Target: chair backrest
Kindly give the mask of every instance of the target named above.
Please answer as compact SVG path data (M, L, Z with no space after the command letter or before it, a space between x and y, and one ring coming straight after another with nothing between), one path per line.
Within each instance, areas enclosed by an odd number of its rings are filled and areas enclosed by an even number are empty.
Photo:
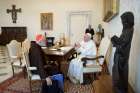
M23 51L29 51L30 47L30 41L26 38L22 43L22 47Z
M94 34L93 39L97 47L100 43L101 41L101 34L98 32Z
M10 57L15 56L21 56L22 52L21 45L21 43L16 41L17 40L13 40L8 44L7 45L7 46L9 54Z
M108 50L111 43L109 38L108 37L104 37L101 41L100 45L98 49L98 56L101 56L99 55L104 56L104 58L105 58Z
M26 64L27 78L28 79L30 84L31 92L32 93L32 91L37 91L36 90L37 88L38 92L36 93L41 93L39 91L41 90L42 82L40 82L40 85L38 81L37 85L35 85L33 84L35 86L35 90L33 88L32 90L32 81L37 81L35 80L39 81L38 80L40 81L41 79L39 75L40 74L33 74L32 71L37 71L37 68L35 67L30 67L29 56L29 52L28 51L24 51L23 56L23 60L24 60Z
M23 56L23 61L25 61L26 68L28 77L29 80L31 76L31 72L29 68L30 66L29 58L28 51L24 51Z
M30 67L29 56L29 52L27 50L23 52L23 56L25 56L23 58L26 63L26 67Z

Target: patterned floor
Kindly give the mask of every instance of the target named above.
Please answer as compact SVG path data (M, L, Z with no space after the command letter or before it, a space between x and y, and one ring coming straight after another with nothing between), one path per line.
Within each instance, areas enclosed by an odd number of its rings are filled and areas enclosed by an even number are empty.
M12 74L12 70L11 65L8 58L9 57L8 54L7 48L4 46L0 46L0 93L30 93L29 82L27 79L23 78L23 75L21 73L16 75L13 79ZM83 85L75 84L71 83L69 80L65 80L64 89L65 93L95 93L93 92L94 90L94 89L92 85L92 84L87 85ZM19 73L19 68L18 71Z
M12 78L8 80L0 86L0 93L30 93L29 82L28 80L22 77L20 76L22 75L18 75L14 78ZM94 91L93 84L84 85L76 84L71 83L69 80L65 80L65 85L64 83L65 87L64 85L65 90L64 88L65 93L94 93Z
M72 83L68 80L65 81L65 87L64 85L65 89L65 93L94 93L94 89L93 84L82 85L78 84L74 84Z

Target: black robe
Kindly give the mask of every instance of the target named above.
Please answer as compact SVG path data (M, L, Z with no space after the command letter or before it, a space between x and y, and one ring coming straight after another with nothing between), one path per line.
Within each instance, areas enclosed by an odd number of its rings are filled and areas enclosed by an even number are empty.
M58 85L58 81L56 80L52 80L52 85L48 86L47 83L48 82L44 82L42 85L42 88L41 93L64 93L63 90L60 89Z
M116 47L116 50L114 56L114 60L113 71L112 75L114 90L115 88L115 93L128 93L128 64L130 51L132 38L133 37L133 33L134 17L132 13L131 12L128 12L124 13L121 17L121 18L123 26L122 35L121 33L120 37L114 36L111 38L111 41L114 47Z

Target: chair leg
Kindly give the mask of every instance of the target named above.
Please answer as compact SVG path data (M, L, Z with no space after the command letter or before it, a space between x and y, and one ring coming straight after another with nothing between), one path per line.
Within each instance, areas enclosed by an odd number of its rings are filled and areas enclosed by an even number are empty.
M104 64L103 65L103 69L102 73L105 74L109 74L108 68L106 63Z
M26 67L23 67L22 69L24 76L25 79L26 77Z
M95 91L94 80L92 83L93 93L97 93Z
M19 60L20 62L20 67L22 64L22 60L20 56Z
M30 80L30 93L41 93L42 89L42 81L40 80L32 80L34 81Z
M14 68L12 64L11 63L13 75L14 78Z
M42 81L41 79L39 89L39 93L43 92L42 91L42 84L43 86Z
M94 78L95 80L99 80L99 76L100 72L96 72L95 74L94 72Z
M32 87L31 82L32 84L31 80L29 81L30 85L30 93L32 93Z

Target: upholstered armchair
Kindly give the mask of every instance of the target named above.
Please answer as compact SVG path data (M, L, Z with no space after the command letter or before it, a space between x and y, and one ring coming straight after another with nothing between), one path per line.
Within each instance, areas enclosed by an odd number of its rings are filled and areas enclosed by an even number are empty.
M84 61L83 66L83 74L88 73L95 73L103 71L103 69L106 69L104 68L105 66L104 67L106 57L108 52L108 50L111 44L109 38L108 37L104 37L101 42L97 52L97 56L94 58L90 58L84 57L80 60ZM91 65L86 65L86 63L88 60L92 60L95 64ZM83 76L82 79L83 81Z
M20 68L22 68L23 71L25 71L25 64L23 60L22 62L22 56L23 58L22 52L21 43L16 41L17 40L13 40L8 44L7 45L8 50L9 54L10 60L12 66L13 76L15 75L15 70L14 69L15 67Z

